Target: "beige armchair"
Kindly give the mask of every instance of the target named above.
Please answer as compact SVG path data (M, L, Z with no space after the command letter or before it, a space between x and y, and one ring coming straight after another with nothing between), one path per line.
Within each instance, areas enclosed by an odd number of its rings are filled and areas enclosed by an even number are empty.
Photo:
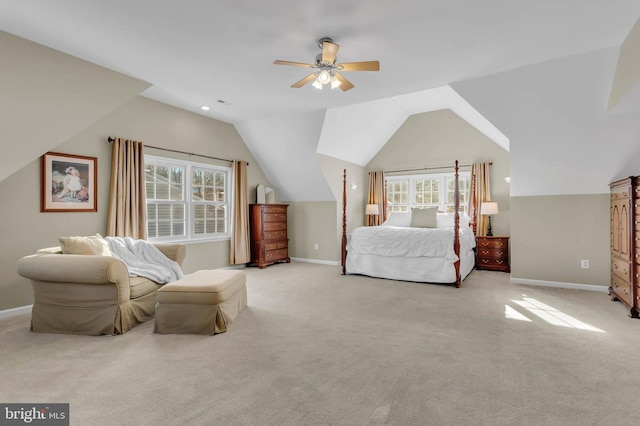
M109 256L64 254L59 247L39 250L35 255L27 256L19 260L17 266L18 274L31 280L34 294L34 304L32 310L31 330L35 332L91 335L114 334L122 334L152 318L155 314L156 292L162 286L144 277L129 277L126 265L119 259ZM154 244L158 249L181 266L186 254L185 246L178 244Z

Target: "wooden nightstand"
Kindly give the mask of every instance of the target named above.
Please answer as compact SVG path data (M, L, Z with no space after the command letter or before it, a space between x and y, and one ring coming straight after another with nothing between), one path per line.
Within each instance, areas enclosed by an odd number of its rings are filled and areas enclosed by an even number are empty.
M494 270L497 271L510 272L510 268L508 254L508 248L509 236L476 236L476 269Z

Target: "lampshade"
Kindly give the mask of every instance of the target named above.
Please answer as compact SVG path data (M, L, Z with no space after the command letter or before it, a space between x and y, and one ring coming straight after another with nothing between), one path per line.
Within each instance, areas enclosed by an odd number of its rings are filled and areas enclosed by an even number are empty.
M332 75L330 80L331 84L331 88L334 89L340 86L341 84L341 83L337 78L335 75Z
M483 202L481 205L481 214L486 215L494 215L499 213L498 205L497 202Z
M366 209L366 214L369 215L378 215L379 213L379 208L377 204L367 204Z
M316 88L317 89L322 90L323 86L321 82L316 78L312 84L312 86Z

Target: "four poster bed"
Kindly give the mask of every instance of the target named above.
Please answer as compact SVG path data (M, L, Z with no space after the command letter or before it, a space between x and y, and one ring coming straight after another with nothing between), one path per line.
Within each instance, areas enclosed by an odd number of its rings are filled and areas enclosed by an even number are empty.
M367 226L355 228L348 236L346 230L346 181L346 169L344 170L342 232L342 274L358 274L387 279L430 283L453 284L459 288L463 279L473 270L475 263L475 236L472 225L466 215L463 219L459 211L459 186L458 161L455 161L454 213L438 213L436 223L423 223L416 226L410 215L423 215L422 210L409 213L392 212L386 222L379 226Z

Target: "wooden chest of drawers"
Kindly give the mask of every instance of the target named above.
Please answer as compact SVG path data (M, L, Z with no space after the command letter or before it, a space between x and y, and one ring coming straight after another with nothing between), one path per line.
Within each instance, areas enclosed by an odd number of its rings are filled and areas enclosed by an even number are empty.
M287 218L287 209L288 205L280 204L252 204L250 207L250 228L251 250L251 264L257 265L261 269L277 262L290 262L288 251Z
M610 242L611 254L611 283L609 290L612 300L619 300L629 308L629 315L635 318L639 317L640 303L640 280L638 271L640 271L640 236L639 232L640 212L639 206L640 200L638 177L630 177L610 183L610 226L611 238Z
M503 236L477 236L476 247L476 269L496 270L497 271L510 272L510 269L508 253L508 245L509 237Z

